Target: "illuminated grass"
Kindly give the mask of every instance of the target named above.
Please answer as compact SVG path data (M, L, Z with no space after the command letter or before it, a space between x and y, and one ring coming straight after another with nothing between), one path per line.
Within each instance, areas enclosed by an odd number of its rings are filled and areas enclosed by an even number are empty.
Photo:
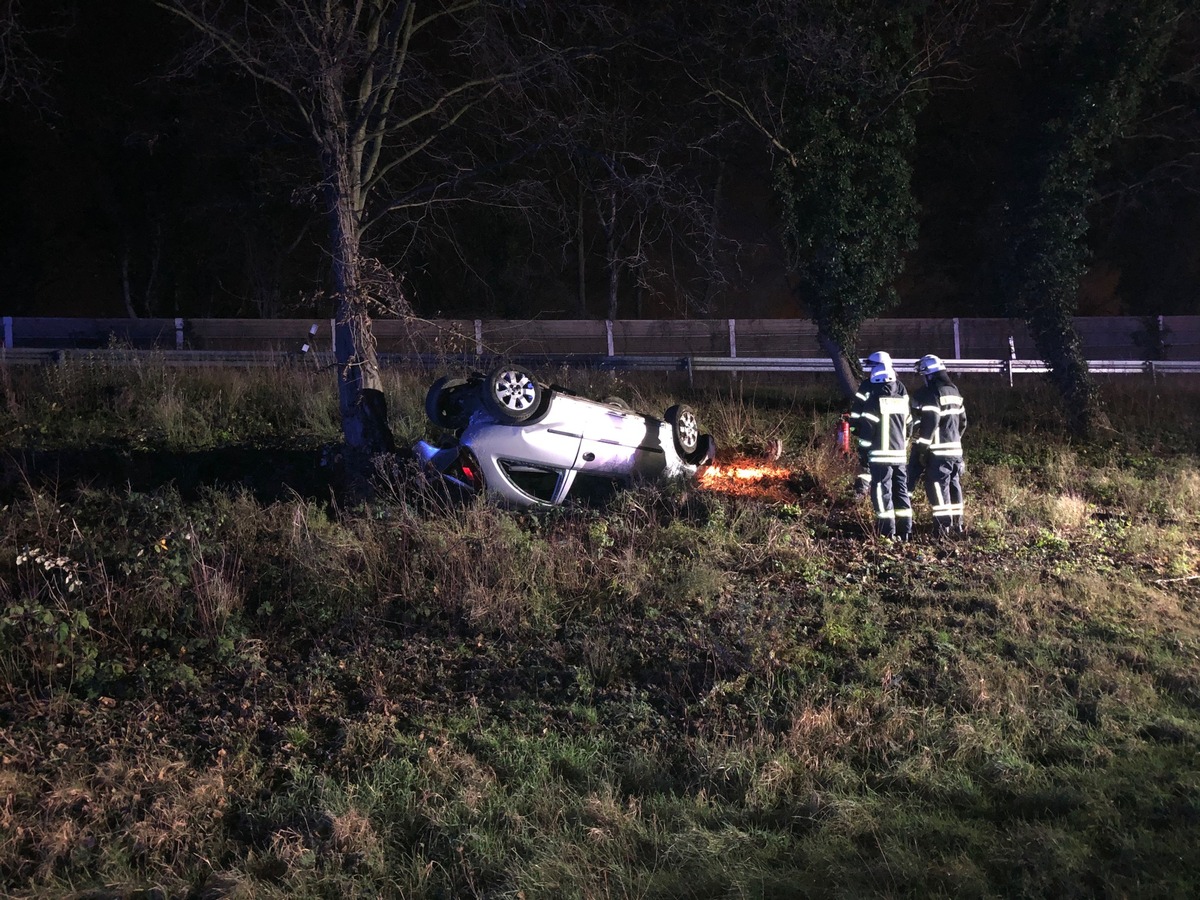
M0 893L17 897L138 896L139 891L231 897L1189 896L1196 893L1200 780L1200 593L1196 457L1132 440L1071 447L1048 425L1032 434L1013 429L1018 397L979 389L969 444L968 539L938 543L927 537L927 511L918 503L919 537L909 545L879 544L863 531L871 517L847 494L853 467L830 449L837 404L807 388L790 397L747 389L725 420L716 412L729 391L687 396L722 441L749 447L783 436L792 499L778 503L676 486L625 491L603 508L569 508L537 516L427 495L402 476L368 506L340 510L320 488L264 497L257 483L117 484L82 466L48 473L33 454L8 464L0 521ZM89 446L196 454L221 446L221 416L272 426L238 432L247 443L316 446L337 436L331 418L298 414L290 393L311 384L303 374L251 386L231 375L139 374L141 415L90 411L106 390L69 368L49 384L13 380L1 430L12 452ZM423 433L420 378L389 382L401 441ZM658 384L619 384L652 410L673 398ZM1144 416L1141 407L1113 396L1110 408ZM1183 399L1161 396L1194 429ZM131 375L101 372L110 389Z

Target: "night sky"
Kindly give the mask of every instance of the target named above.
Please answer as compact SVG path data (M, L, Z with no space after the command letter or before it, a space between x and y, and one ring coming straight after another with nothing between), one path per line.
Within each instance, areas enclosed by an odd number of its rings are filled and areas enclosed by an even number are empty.
M5 315L212 316L304 315L326 310L327 231L311 198L319 175L302 140L277 125L278 102L249 80L212 65L176 75L195 36L174 19L144 0L47 0L25 16L29 45L51 72L44 94L0 100L0 168L7 176L0 217L0 287ZM1003 315L987 284L986 272L997 238L990 222L1019 173L1030 124L1043 114L1047 74L984 34L963 51L968 78L931 93L919 117L914 186L921 211L919 245L907 259L896 316ZM1178 37L1133 129L1115 141L1090 214L1092 259L1079 296L1081 314L1200 314L1200 148L1195 20L1189 19ZM575 257L554 229L518 241L504 223L474 212L458 220L456 257L446 241L380 243L372 252L406 279L408 297L420 315L574 316ZM724 146L722 226L745 248L734 279L713 299L712 316L804 315L789 289L777 243L769 154L763 143L741 133ZM680 314L678 303L629 289L623 292L622 316ZM603 317L605 278L598 258L588 268L589 314Z

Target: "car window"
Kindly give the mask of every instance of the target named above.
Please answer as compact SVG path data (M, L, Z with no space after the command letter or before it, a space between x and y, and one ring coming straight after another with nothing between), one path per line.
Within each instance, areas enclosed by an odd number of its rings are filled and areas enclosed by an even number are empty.
M562 470L502 459L498 461L506 477L522 492L544 503L549 503L553 501L556 489L562 476Z

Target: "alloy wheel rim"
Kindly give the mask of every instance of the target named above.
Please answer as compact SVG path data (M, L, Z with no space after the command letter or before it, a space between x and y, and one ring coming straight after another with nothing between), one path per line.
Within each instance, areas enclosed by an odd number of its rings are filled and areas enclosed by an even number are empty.
M697 417L689 412L685 412L678 420L678 424L680 439L687 451L690 452L698 445L699 431Z
M496 378L494 389L496 399L502 406L514 412L522 412L528 409L533 403L535 392L533 382L522 373L515 371L505 371Z

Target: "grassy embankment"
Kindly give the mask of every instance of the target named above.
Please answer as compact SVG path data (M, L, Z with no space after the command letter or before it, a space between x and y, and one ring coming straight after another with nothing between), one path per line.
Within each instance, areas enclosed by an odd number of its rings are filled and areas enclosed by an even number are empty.
M1200 556L1199 389L1187 382L1117 381L1107 387L1116 434L1092 446L1069 446L1045 389L963 379L971 414L968 540L888 545L866 538L870 513L847 498L850 469L829 447L838 405L826 388L731 390L727 383L687 396L724 448L751 448L782 437L791 499L769 501L676 487L622 492L607 509L567 509L540 516L445 503L398 477L369 508L334 509L317 458L337 433L330 375L173 371L151 365L136 369L1 370L0 411L0 893L17 897L532 897L891 896L1176 897L1200 895ZM404 375L388 383L395 429L403 443L422 435L425 379ZM560 380L658 412L673 399L651 380L589 385L585 374L556 373Z

